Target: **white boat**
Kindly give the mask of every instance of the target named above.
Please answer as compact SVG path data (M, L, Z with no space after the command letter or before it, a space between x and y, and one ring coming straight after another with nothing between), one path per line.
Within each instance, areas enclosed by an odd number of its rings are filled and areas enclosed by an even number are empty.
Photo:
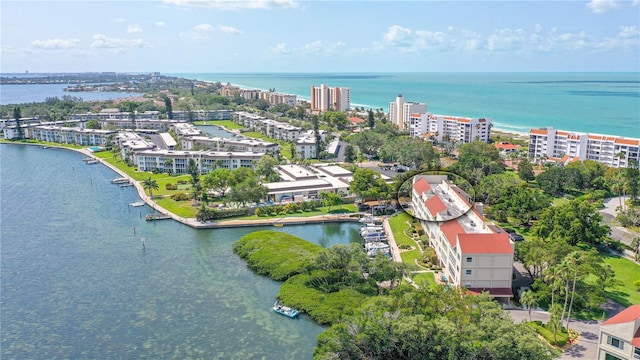
M116 184L129 182L129 179L124 177L120 178L117 178L112 180L111 183L112 183Z
M129 204L130 206L135 207L140 207L145 205L145 202L143 201L137 201L139 202L134 202Z

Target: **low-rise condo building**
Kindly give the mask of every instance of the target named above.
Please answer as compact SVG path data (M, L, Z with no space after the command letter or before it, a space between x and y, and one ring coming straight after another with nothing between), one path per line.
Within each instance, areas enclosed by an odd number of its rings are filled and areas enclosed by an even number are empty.
M418 175L413 178L412 197L412 208L415 217L419 218L431 245L435 250L442 268L442 280L455 286L464 287L471 293L487 292L494 297L509 297L513 295L511 287L512 282L514 247L507 233L491 223L471 204L469 195L457 186L444 175Z
M207 121L224 120L230 120L233 112L232 110L192 110L190 111L172 111L172 120L183 121Z
M40 141L89 146L106 146L110 138L115 140L116 131L110 130L88 129L77 127L69 127L49 125L36 125L29 128L29 138L30 138Z
M564 131L548 127L529 130L529 143L528 156L534 162L555 162L565 164L572 161L593 160L612 167L628 167L631 161L639 162L640 138L627 138L616 136Z
M242 138L228 138L201 136L191 136L181 138L182 150L193 150L197 148L204 148L215 151L247 152L269 154L273 155L279 152L279 145L274 143L248 138L240 137Z
M597 360L633 360L640 359L640 304L633 305L600 324L600 328L598 352Z
M201 174L205 174L217 168L225 168L233 170L242 167L248 167L255 168L255 164L264 154L260 153L242 152L193 151L163 150L143 150L135 153L135 163L139 171L148 172L156 170L157 171L178 174L187 174L189 159L193 159Z
M421 131L425 128L423 124L426 120L426 131L423 136L435 139L439 142L446 141L456 141L462 143L468 143L476 141L488 142L490 138L492 123L491 119L485 118L471 118L456 116L429 114L426 116L423 114L416 114L415 118L412 114L412 123L418 123Z

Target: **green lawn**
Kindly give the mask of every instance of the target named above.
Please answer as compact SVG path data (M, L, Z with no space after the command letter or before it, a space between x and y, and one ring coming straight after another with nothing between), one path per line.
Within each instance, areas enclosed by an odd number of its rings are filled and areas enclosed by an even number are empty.
M430 284L428 285L436 284L435 279L435 274L432 272L424 272L422 273L416 273L413 278L413 280L416 284L420 285L425 284Z
M278 142L276 140L265 135L259 132L253 131L248 131L250 132L245 132L241 134L247 137L258 139L274 143Z
M330 212L327 207L320 207L313 211L303 212L299 212L288 214L282 214L267 216L268 215L258 216L254 215L250 216L224 219L227 220L240 220L238 219L247 220L274 219L285 217L309 217L328 214L347 214L356 213L358 208L353 204L347 204L340 206L332 206Z
M410 251L405 251L401 252L401 257L404 263L412 265L416 265L416 260L422 258L422 253L413 239L404 234L405 231L409 232L410 226L407 222L411 220L411 216L404 212L402 212L395 215L389 219L389 224L391 228L395 241L398 246L403 245L409 245L415 248Z
M213 125L222 126L229 130L236 130L243 129L244 127L230 120L217 120L215 121L208 121L203 124L206 125Z
M640 279L640 266L632 261L621 257L610 255L601 255L605 263L611 265L615 272L615 278L621 281L621 285L617 286L612 289L607 289L607 295L615 301L625 306L629 306L635 304L640 304L640 292L636 291L633 285L633 282Z

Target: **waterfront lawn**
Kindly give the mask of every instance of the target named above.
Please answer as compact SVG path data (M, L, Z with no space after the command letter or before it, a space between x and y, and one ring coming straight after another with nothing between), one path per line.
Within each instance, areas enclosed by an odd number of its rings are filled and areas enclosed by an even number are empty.
M265 135L259 132L253 131L248 131L250 132L245 132L241 134L244 135L244 136L256 139L258 139L274 143L278 143L277 142L276 140Z
M241 217L229 218L224 220L251 220L272 219L276 219L286 217L310 217L331 214L329 215L344 214L352 214L357 212L357 207L353 204L345 204L340 208L336 208L334 205L330 211L328 211L328 207L319 207L314 211L303 212L299 212L287 214L267 215L263 215L259 216L255 215Z
M177 201L172 200L169 196L155 197L154 193L154 200L157 204L165 209L170 212L178 216L186 218L195 218L199 210L199 206L193 206L193 200Z
M393 234L397 246L406 245L412 246L414 249L410 251L402 251L401 256L403 262L412 266L416 266L416 260L422 259L422 252L414 240L405 234L405 232L411 232L411 227L408 223L413 218L405 212L400 212L389 219L389 224Z
M622 257L606 254L601 254L605 263L611 265L615 273L615 279L619 280L620 284L612 288L606 288L607 296L613 300L625 306L629 306L635 304L640 304L640 293L633 287L633 282L640 279L640 265L632 261Z

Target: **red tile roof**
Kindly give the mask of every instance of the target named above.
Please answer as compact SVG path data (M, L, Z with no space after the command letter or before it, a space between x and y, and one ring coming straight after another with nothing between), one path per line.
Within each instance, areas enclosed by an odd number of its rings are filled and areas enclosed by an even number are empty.
M499 297L513 297L513 293L511 289L512 288L467 288L467 292L471 294L472 295L478 295L484 292L488 292L490 296Z
M546 129L531 129L530 132L530 134L541 135L546 135L548 134L548 130Z
M472 234L462 234L458 235L458 241L460 245L460 251L464 254L513 254L513 249L507 233L495 233L488 234L482 233L474 233Z
M432 216L436 216L439 213L447 209L447 207L438 196L433 196L424 202L425 205L427 209L428 209Z
M350 117L349 120L350 122L355 124L356 123L363 123L365 120L361 118L355 117Z
M519 145L515 145L510 143L500 143L493 145L497 148L503 150L512 150L519 149L520 147Z
M455 220L450 220L445 222L440 226L440 230L443 232L449 243L452 248L457 245L457 238L458 234L464 234L466 233L464 229L457 219L453 219Z
M419 195L425 192L430 190L431 188L430 184L427 182L425 178L418 178L420 179L413 184L413 187Z
M634 321L640 317L640 304L636 304L638 305L633 305L627 308L616 315L605 321L600 325L610 325L630 322Z

